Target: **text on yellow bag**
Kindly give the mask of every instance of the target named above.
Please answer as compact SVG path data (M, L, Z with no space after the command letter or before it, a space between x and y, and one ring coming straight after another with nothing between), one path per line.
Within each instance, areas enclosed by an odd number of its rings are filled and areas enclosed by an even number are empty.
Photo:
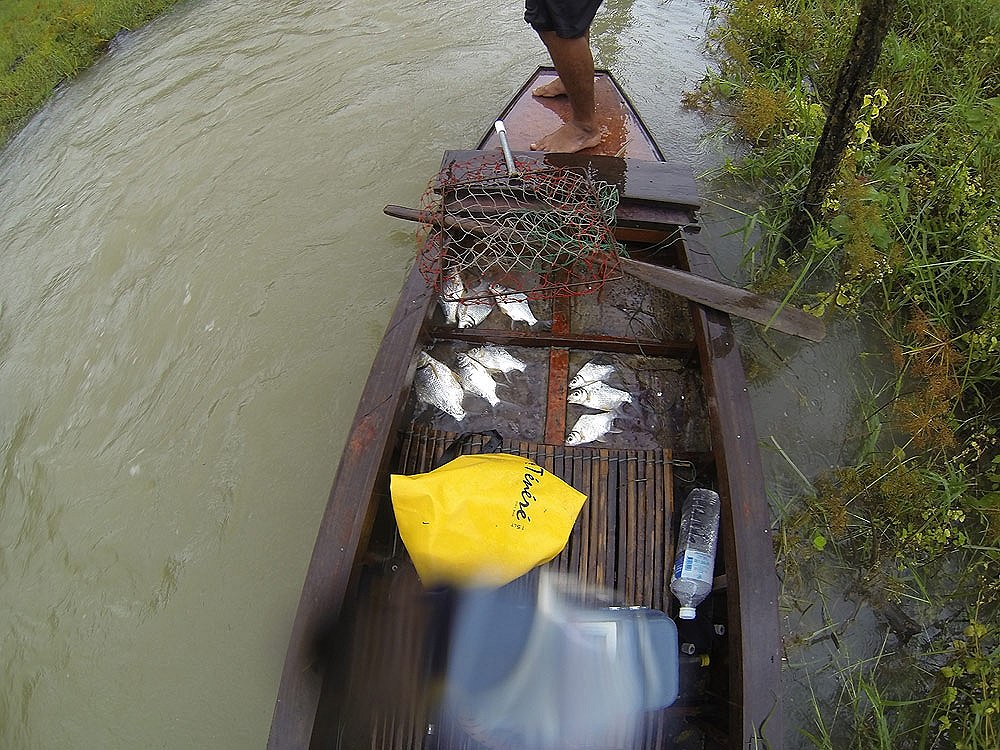
M553 559L565 546L586 496L527 458L505 454L464 455L428 473L416 475L391 475L391 498L400 535L424 585L498 586L512 581L538 565Z

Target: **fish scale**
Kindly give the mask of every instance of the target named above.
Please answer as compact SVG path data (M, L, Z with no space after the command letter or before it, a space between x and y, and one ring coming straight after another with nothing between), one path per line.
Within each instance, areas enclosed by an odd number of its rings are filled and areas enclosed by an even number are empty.
M576 389L591 383L601 381L615 373L615 369L613 365L607 364L601 364L590 361L581 367L577 375L572 378L569 383L569 389Z
M631 394L623 390L613 387L602 381L594 382L570 391L567 398L568 402L603 411L611 411L619 408L633 400Z
M492 284L489 288L501 310L514 322L524 322L531 326L537 325L538 321L532 312L528 303L527 295L505 287L499 284Z
M610 433L618 433L622 432L613 428L613 422L617 415L615 412L603 412L598 414L583 414L576 422L566 438L566 445L570 446L579 445L596 441L602 441L605 436Z
M484 283L479 285L468 294L462 301L457 312L457 322L459 328L468 328L477 326L485 320L493 310L493 299L488 295L488 286Z
M452 325L456 325L458 321L458 315L460 302L465 292L464 286L461 275L456 269L445 278L439 299L439 303L443 311L446 323Z

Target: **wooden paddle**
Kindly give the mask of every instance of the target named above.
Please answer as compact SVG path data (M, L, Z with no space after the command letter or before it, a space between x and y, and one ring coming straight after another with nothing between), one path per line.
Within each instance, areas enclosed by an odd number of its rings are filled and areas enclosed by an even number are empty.
M782 304L756 293L671 267L657 265L621 257L621 267L624 272L653 286L673 293L714 309L729 313L761 324L768 328L816 342L821 341L825 336L825 326L820 319L799 309ZM424 223L428 222L428 215L420 210L390 204L384 207L384 213L395 218ZM445 222L469 229L462 220L445 218ZM470 228L481 233L486 229L481 224Z
M825 326L821 319L797 308L787 306L756 293L671 267L656 265L622 257L620 261L624 272L653 286L679 295L711 308L720 310L758 323L770 328L816 342L823 340L825 336Z

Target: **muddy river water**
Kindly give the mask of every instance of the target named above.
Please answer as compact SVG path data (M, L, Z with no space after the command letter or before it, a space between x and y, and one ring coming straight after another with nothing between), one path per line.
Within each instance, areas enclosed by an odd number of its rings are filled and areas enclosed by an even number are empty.
M191 0L148 26L117 40L110 55L63 89L0 154L0 582L3 684L0 688L0 746L14 748L240 748L263 747L295 606L317 526L364 379L414 251L413 229L382 215L384 203L413 203L447 148L471 147L528 74L547 59L518 2ZM696 84L709 62L702 53L708 4L705 0L608 0L592 31L597 63L619 76L669 157L702 172L720 160L720 147L703 143L706 121L681 107L680 94ZM807 475L839 459L854 386L839 372L857 353L852 336L835 333L822 346L772 339L773 376L753 384L759 428L776 493L795 479L772 446L777 443ZM709 204L704 214L724 272L736 275L740 248L727 239L725 213Z

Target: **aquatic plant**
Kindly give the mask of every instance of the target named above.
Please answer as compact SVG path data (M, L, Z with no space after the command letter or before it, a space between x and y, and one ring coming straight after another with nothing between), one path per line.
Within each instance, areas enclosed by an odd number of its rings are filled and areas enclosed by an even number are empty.
M816 727L807 734L816 747L996 747L1000 664L995 624L1000 605L1000 444L996 426L1000 421L1000 214L994 198L1000 193L1000 5L990 0L899 0L895 22L857 117L852 138L805 243L788 255L785 231L802 193L857 12L857 0L726 0L715 7L709 45L719 63L685 102L711 114L740 152L713 176L720 181L755 186L759 208L745 214L746 266L757 287L793 299L818 315L861 319L885 334L878 382L859 413L856 459L817 478L804 477L801 497L780 500L779 552L790 606L798 606L810 596L810 575L824 559L854 580L860 596L896 630L898 650L842 665L837 674L845 699L834 707L817 707ZM905 661L922 678L909 681L909 693L893 685L892 671ZM918 608L921 612L917 638L906 620Z

